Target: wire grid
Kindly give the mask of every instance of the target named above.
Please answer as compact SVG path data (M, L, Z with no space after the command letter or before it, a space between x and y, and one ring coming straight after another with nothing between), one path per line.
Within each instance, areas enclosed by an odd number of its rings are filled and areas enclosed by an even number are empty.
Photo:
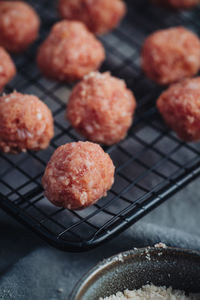
M44 197L41 183L41 179L45 166L53 152L61 144L84 139L76 133L64 117L66 105L72 86L47 80L39 72L35 63L35 58L38 46L47 35L52 25L57 21L56 10L54 1L39 1L29 0L30 4L34 6L40 15L42 22L40 38L25 54L14 57L18 70L18 74L5 91L10 92L15 89L23 93L31 93L36 95L44 101L51 109L55 119L55 135L48 149L44 151L22 153L18 155L0 154L0 206L53 245L64 250L80 251L91 248L121 232L182 187L200 174L200 144L186 144L182 142L164 125L155 108L155 101L162 89L145 77L140 68L140 48L146 36L157 29L175 26L182 24L199 34L200 28L199 17L200 9L184 12L171 12L153 5L147 0L141 0L127 1L128 7L128 13L121 25L111 33L100 38L106 48L107 58L100 71L110 70L113 75L125 79L129 88L133 90L138 102L138 106L135 121L125 140L116 145L104 148L110 155L116 167L115 182L108 195L100 200L94 205L81 211L72 211L55 207Z

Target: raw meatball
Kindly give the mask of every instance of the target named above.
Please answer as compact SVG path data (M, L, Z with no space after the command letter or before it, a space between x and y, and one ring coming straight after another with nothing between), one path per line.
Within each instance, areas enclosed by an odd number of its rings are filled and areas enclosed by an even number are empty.
M83 23L75 21L62 21L54 25L48 37L40 47L37 58L37 62L40 69L47 77L66 82L81 79L86 74L99 68L105 57L104 49L101 43L87 29Z
M190 8L199 4L200 2L199 0L153 0L154 2L159 4L161 5L168 6L172 8L178 9L182 9L186 8L184 9Z
M9 54L1 47L0 48L0 92L9 81L13 78L16 73L16 69L14 64Z
M61 17L68 19L82 21L88 28L88 29L96 34L100 34L105 33L117 26L119 22L125 14L126 10L126 6L123 0L59 0L59 10Z
M106 193L111 187L114 181L114 166L108 154L106 154L100 146L96 144L88 142L79 142L75 143L71 143L61 146L55 151L46 168L42 181L46 196L53 204L70 209L81 209L94 204L97 200L106 195Z
M0 149L4 152L17 153L22 151L26 151L26 149L35 150L39 150L48 147L50 140L53 136L53 120L52 115L50 111L46 105L36 97L31 95L24 95L18 92L14 92L10 94L0 97Z
M24 2L18 1L0 1L0 45L7 49L8 51L17 53L25 50L37 37L40 23L39 18L36 13L29 5Z
M200 42L197 36L193 33L186 29L182 27L176 27L172 28L158 31L149 36L145 42L142 52L142 66L148 77L160 84L168 84L179 81L184 78L193 76L197 73L200 67Z
M191 141L196 141L200 140L200 77L195 78L183 80L182 82L174 84L161 94L157 102L157 107L163 117L165 121L177 134L182 140L190 142Z
M133 114L136 107L136 102L132 92L127 89L124 81L111 76L109 72L103 73L93 72L84 77L83 81L82 81L76 85L71 94L67 108L67 117L74 128L84 136L90 140L109 145L116 143L123 139L126 135L128 130L132 123Z

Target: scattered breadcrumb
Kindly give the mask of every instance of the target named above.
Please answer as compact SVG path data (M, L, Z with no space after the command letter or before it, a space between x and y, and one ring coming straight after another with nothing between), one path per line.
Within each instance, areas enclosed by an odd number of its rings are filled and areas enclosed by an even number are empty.
M122 254L120 254L115 257L115 261L119 261L124 262L124 259Z
M163 248L163 249L167 248L167 245L161 242L154 245L155 248Z
M148 252L146 255L146 259L150 261L151 259L150 254Z

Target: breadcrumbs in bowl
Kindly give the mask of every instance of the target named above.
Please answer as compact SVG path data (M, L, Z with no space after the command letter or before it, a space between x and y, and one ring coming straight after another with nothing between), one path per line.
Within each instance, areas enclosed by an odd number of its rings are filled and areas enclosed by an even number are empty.
M192 298L187 297L184 291L176 290L174 290L170 287L168 288L164 286L162 287L156 287L156 286L152 284L150 285L146 285L141 288L142 289L135 290L129 291L131 290L126 290L122 293L123 292L118 292L117 294L109 296L104 298L100 298L99 300L189 300Z
M58 6L60 14L62 18L74 20L78 20L84 23L88 28L92 32L96 34L102 34L107 32L116 27L125 14L126 10L126 6L124 1L120 0L60 0Z
M35 96L22 94L17 92L13 92L13 93L1 96L0 99L0 150L7 153L17 153L28 150L32 150L36 151L47 148L52 137L54 132L53 125L53 118L51 112L46 105Z
M189 142L194 142L200 140L200 77L195 78L183 80L182 82L171 85L168 89L161 94L157 101L157 107L162 116L165 121L177 134L182 140Z
M67 106L66 114L67 118L75 129L88 139L92 141L109 145L116 143L123 139L126 135L128 130L132 124L134 112L136 107L136 101L133 94L126 86L125 82L122 80L111 76L109 72L103 73L93 72L86 76L85 76L83 80L74 87Z
M111 187L114 181L114 171L115 169L112 161L108 154L104 152L100 146L96 144L88 142L75 142L73 143L66 144L57 148L47 165L42 181L45 192L45 196L55 205L74 210L78 209L82 209L93 204L102 197L106 195L107 192Z
M183 27L173 27L171 28L157 31L150 35L146 40L143 47L142 52L142 67L147 76L151 79L160 84L165 85L179 81L184 78L191 77L196 74L199 70L200 66L200 41L197 35Z
M83 78L83 76L94 70L98 69L105 58L105 54L103 46L100 41L99 42L91 32L90 33L83 23L76 21L68 21L64 20L55 24L46 40L43 42L38 51L37 58L37 64L43 74L48 77L56 80L68 82L75 81Z

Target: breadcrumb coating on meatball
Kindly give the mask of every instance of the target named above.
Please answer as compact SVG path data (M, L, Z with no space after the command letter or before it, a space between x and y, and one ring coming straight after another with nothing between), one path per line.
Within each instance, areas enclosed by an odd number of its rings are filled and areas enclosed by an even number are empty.
M13 92L13 93L1 96L0 99L0 150L6 153L18 153L22 151L26 151L27 149L36 151L38 150L47 148L52 137L54 132L53 125L53 120L52 115L50 111L46 105L35 96L29 95L25 95L17 92Z
M85 76L83 80L74 87L67 106L66 116L74 128L89 140L109 145L116 143L123 139L126 135L128 130L132 123L134 113L136 106L136 101L132 92L128 90L124 81L120 79L111 76L109 72L103 73L93 72L86 76Z
M68 82L80 79L85 75L94 70L98 69L105 58L105 53L102 45L93 34L88 31L83 23L76 21L68 21L64 20L55 24L47 38L40 47L37 56L37 62L40 69L45 76L54 79Z
M157 102L157 107L166 123L173 129L182 140L189 142L196 141L200 141L200 77L195 78L183 80L182 82L174 84L161 94Z
M188 77L191 77L197 73L200 67L200 41L198 37L192 32L183 27L174 27L169 29L159 30L150 35L146 40L143 47L142 52L142 67L148 77L160 84L164 85L176 82Z
M40 23L39 17L36 13L33 8L26 3L21 1L0 1L0 46L2 46L6 49L11 52L17 53L23 51L32 43L37 39Z
M124 1L120 0L64 0L60 0L58 7L61 17L66 19L73 20L78 20L84 23L88 28L92 32L96 34L102 34L107 32L111 30L118 25L120 21L124 16L126 12L126 5Z
M114 181L114 171L115 169L111 159L108 154L104 152L102 148L98 145L90 142L75 142L73 143L65 144L56 149L49 162L47 165L42 181L46 196L54 205L63 207L74 210L81 209L94 204L97 200L106 195L107 192L111 187Z
M6 84L13 78L16 73L16 68L10 56L4 49L5 48L0 47L0 92L1 92Z

